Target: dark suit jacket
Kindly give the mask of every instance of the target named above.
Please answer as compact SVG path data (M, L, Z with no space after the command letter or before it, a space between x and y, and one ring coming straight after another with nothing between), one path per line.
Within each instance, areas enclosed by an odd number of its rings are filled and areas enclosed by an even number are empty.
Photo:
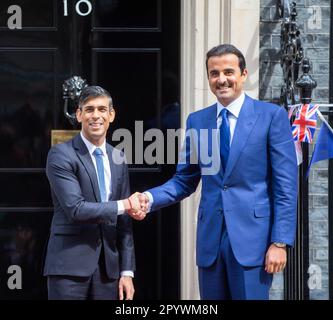
M271 242L282 242L292 246L295 238L296 224L297 184L297 168L295 148L286 111L282 108L272 104L256 100L246 96L238 118L232 142L225 172L221 166L216 170L207 170L210 165L205 154L211 155L217 152L218 156L212 160L220 159L218 142L214 143L216 124L217 104L190 114L187 120L187 132L192 132L192 138L185 148L184 162L178 164L176 174L162 186L148 190L152 195L154 200L152 210L156 210L181 200L195 191L201 178L202 186L201 198L198 213L197 236L197 266L202 267L208 267L216 261L220 246L222 227L225 222L233 252L237 260L241 265L249 267L263 265L267 249ZM193 153L197 159L196 163L191 162Z
M117 205L116 200L127 198L130 194L129 185L128 169L121 152L106 143L106 147L111 169L112 188L111 199L107 202L100 202L100 195L97 175L90 155L80 135L78 135L71 140L65 143L53 146L49 152L47 160L46 173L50 183L54 207L54 212L44 268L44 275L91 276L96 269L102 248L104 248L105 262L108 277L112 279L118 279L122 270L135 270L135 261L131 219L127 214L117 215Z

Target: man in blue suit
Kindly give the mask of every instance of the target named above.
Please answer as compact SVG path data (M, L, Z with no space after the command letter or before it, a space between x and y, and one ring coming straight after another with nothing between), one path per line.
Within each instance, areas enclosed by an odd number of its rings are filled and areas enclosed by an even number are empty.
M200 294L202 299L268 299L273 273L282 271L287 263L286 246L292 246L295 238L297 190L297 171L296 156L289 123L286 111L279 106L255 100L243 93L243 85L247 77L247 72L244 55L236 48L228 43L212 48L207 54L206 65L210 88L218 102L211 106L190 114L187 120L187 137L192 139L185 139L184 157L177 167L175 175L163 185L147 191L144 205L149 205L152 212L186 198L195 191L201 179L202 189L198 213L196 258L198 267ZM204 160L203 151L208 145L208 156L218 152L218 170L207 170L207 156ZM133 218L139 219L144 218L139 214L132 213ZM213 156L211 166L216 167L216 157ZM214 139L219 141L214 148Z
M135 266L135 261L131 219L124 212L132 209L139 210L138 198L134 196L128 198L130 193L129 188L128 171L123 154L106 143L106 135L110 124L115 119L115 112L110 94L103 88L96 86L92 86L83 89L76 114L78 122L82 124L82 132L67 142L53 146L49 152L47 160L46 173L50 183L54 207L54 211L44 270L44 275L48 276L48 299L76 299L132 299L134 292L132 279Z

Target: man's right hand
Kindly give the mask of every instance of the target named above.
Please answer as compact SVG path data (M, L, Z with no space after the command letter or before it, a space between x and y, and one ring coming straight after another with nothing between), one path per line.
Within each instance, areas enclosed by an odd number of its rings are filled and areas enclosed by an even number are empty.
M145 218L148 208L149 200L147 196L146 195L142 193L137 192L133 194L127 199L123 200L124 207L127 213L134 219L138 220L142 220Z

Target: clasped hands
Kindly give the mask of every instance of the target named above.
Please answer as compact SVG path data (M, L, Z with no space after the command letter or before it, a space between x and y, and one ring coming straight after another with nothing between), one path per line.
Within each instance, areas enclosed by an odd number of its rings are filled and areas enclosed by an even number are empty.
M149 202L149 199L145 194L137 192L133 194L128 198L124 200L123 201L125 210L133 219L138 220L143 220L147 214Z

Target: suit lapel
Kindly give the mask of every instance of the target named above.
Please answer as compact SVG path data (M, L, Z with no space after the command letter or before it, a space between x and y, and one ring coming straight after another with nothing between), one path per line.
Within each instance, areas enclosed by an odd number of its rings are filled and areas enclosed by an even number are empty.
M207 129L208 137L202 136L205 138L201 140L201 144L203 143L207 143L208 141L208 156L211 157L212 155L213 138L215 141L215 145L219 144L216 144L218 138L216 133L217 125L217 104L215 104L211 109L211 110L203 120L202 127L203 129ZM200 146L200 148L205 148L202 146ZM215 130L215 131L212 130L216 129ZM197 133L200 134L200 133L201 132Z
M198 151L202 153L200 155L201 165L211 169L214 175L217 174L221 176L221 180L223 177L223 168L221 165L219 143L219 132L217 126L217 103L210 108L208 113L203 117L198 128L207 130L207 134L202 132L197 132L200 136L200 145ZM208 159L204 159L201 157L208 157L212 160L210 164L206 163ZM217 150L212 150L213 147L217 148Z
M245 99L238 118L230 150L229 156L225 173L224 178L225 180L230 175L242 151L245 146L248 139L254 127L259 115L255 113L254 106L254 100L246 95Z
M117 167L113 160L112 153L112 148L110 145L106 144L106 149L110 165L111 179L111 199L114 199L115 195L116 197L117 185L117 179L118 181L117 172Z
M96 199L99 203L101 201L99 188L97 175L96 172L95 168L90 155L87 148L81 138L80 134L79 134L73 139L73 143L74 149L75 149L78 156L86 170L91 182L93 191Z

